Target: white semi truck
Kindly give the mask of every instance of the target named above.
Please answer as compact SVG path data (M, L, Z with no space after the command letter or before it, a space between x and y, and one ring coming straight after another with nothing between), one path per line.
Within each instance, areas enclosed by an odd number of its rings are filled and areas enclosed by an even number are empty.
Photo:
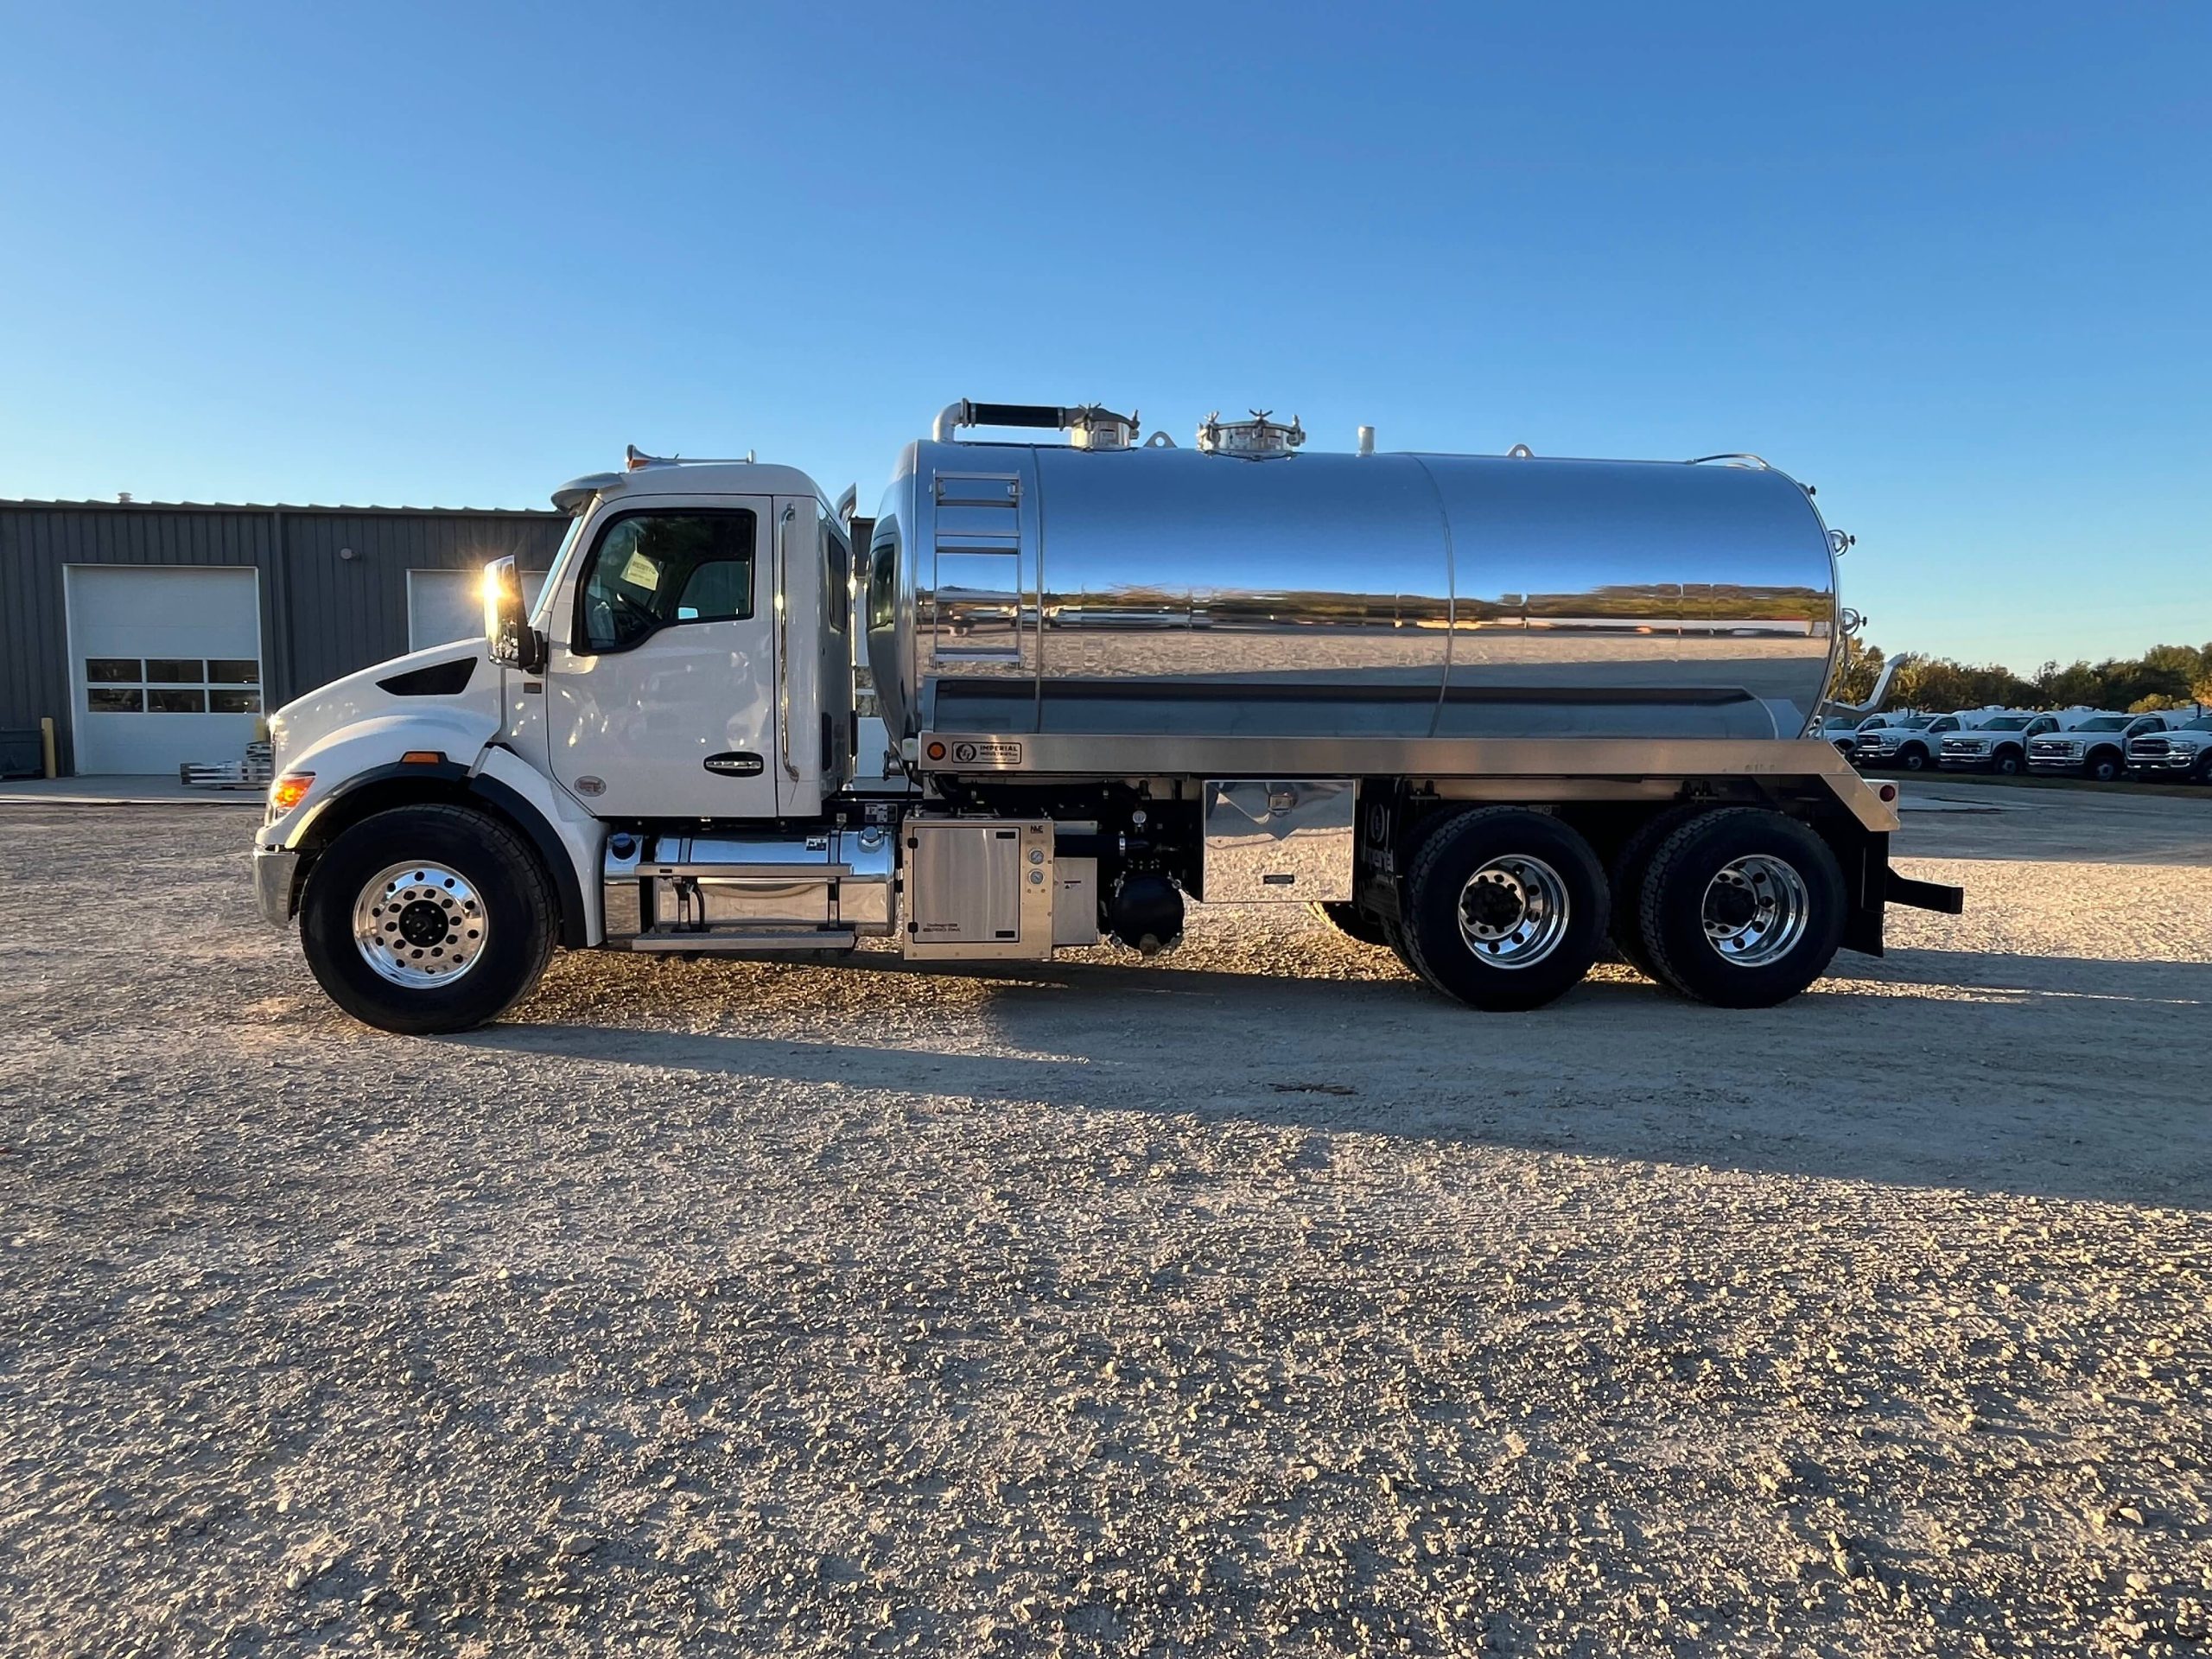
M486 636L370 668L286 706L270 721L276 776L252 859L262 913L298 930L317 980L352 1014L393 1032L451 1032L494 1019L529 990L555 947L686 953L842 953L869 938L948 963L1035 960L1105 938L1147 954L1178 940L1186 904L1315 903L1350 936L1392 949L1437 991L1489 1010L1535 1007L1579 981L1608 944L1681 994L1726 1007L1770 1006L1803 989L1841 947L1878 954L1888 903L1956 912L1962 894L1891 869L1895 787L1863 781L1818 728L1839 651L1838 553L1806 487L1746 455L1678 463L1374 453L1306 454L1299 423L1207 420L1189 448L1109 410L957 402L904 452L877 518L860 518L791 467L645 458L556 492L574 523L532 607L508 561L486 570ZM859 753L854 668L864 650L889 761ZM1045 442L970 441L980 427L1048 432Z

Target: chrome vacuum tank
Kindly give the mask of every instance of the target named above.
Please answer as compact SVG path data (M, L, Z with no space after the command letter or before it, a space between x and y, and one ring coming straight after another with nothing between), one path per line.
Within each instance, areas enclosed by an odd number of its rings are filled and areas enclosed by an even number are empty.
M1834 547L1803 486L1747 456L1698 463L1410 454L1297 454L1303 432L1261 421L1201 429L1201 448L1109 442L1060 445L924 441L907 447L874 524L868 573L868 640L879 702L894 738L922 731L1248 736L1798 738L1826 690L1840 633Z

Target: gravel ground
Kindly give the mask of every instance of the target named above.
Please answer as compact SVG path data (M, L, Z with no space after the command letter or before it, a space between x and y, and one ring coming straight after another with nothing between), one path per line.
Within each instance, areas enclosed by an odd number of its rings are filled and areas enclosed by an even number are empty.
M2004 810L1915 810L1900 842L1910 870L1971 887L1965 918L1899 914L1888 959L1858 958L1789 1007L1738 1015L1681 1004L1615 968L1546 1012L1483 1017L1438 1002L1393 962L1285 912L1204 912L1187 946L1151 965L1101 952L1018 973L565 957L510 1023L461 1039L395 1039L351 1026L319 997L293 944L253 921L242 861L251 815L201 809L0 809L0 1646L7 1653L272 1652L2200 1653L2211 1615L2212 802L2047 792Z

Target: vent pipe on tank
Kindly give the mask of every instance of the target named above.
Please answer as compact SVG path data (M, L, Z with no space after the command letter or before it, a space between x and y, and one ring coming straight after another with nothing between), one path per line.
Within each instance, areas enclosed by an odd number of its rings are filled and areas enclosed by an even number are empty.
M1376 429L1371 425L1363 424L1357 428L1357 454L1361 456L1371 456L1375 452Z

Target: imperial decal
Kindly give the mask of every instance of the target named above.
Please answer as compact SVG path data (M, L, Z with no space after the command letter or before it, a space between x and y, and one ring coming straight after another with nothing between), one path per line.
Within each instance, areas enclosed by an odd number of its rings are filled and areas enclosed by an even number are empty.
M753 777L760 775L765 770L765 761L761 756L749 752L727 752L705 757L702 766L710 772L730 777Z

